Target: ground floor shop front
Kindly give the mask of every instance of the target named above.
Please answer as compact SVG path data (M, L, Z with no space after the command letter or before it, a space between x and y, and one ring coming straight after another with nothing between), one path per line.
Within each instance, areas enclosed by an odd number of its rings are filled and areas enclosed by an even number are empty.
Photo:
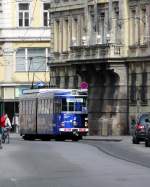
M1 114L6 113L8 116L11 122L12 126L12 130L13 132L15 131L15 127L16 123L14 119L15 119L16 115L17 117L19 113L19 96L23 93L21 92L25 89L27 89L30 87L27 85L11 85L5 84L7 85L1 85L0 88L0 115L3 115Z

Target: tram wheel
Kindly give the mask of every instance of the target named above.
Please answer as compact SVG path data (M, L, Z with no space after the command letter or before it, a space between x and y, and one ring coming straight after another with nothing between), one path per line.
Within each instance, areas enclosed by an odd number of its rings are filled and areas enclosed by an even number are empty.
M57 141L65 141L66 138L61 136L56 136L55 139Z
M79 139L79 137L74 137L73 136L72 141L78 141Z
M31 141L35 140L35 137L27 135L24 135L23 138L25 140L31 140Z

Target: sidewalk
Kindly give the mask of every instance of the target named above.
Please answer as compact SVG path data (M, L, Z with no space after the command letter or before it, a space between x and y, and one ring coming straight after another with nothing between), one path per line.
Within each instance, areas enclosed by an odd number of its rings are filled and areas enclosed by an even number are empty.
M93 141L91 140L96 141L122 141L124 137L128 137L126 136L83 136L83 140L88 140Z

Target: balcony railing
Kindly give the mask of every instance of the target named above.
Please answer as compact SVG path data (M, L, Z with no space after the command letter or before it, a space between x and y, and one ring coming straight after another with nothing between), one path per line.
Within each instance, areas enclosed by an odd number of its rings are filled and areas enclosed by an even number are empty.
M109 44L95 44L97 45L85 46L72 46L70 47L70 51L61 53L54 53L54 58L57 62L68 61L86 60L90 60L99 59L114 57L121 57L121 56L123 53L123 47L119 45Z

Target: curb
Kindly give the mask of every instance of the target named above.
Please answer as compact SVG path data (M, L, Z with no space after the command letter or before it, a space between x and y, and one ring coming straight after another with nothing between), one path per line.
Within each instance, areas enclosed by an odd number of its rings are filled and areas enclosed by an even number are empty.
M109 139L105 138L107 139L103 138L96 139L94 138L83 138L82 140L95 141L104 141L115 142L119 142L123 140L121 139Z
M123 138L119 137L118 138L114 137L93 137L95 136L91 137L85 136L85 138L84 136L82 140L95 141L108 141L119 142L123 140Z

